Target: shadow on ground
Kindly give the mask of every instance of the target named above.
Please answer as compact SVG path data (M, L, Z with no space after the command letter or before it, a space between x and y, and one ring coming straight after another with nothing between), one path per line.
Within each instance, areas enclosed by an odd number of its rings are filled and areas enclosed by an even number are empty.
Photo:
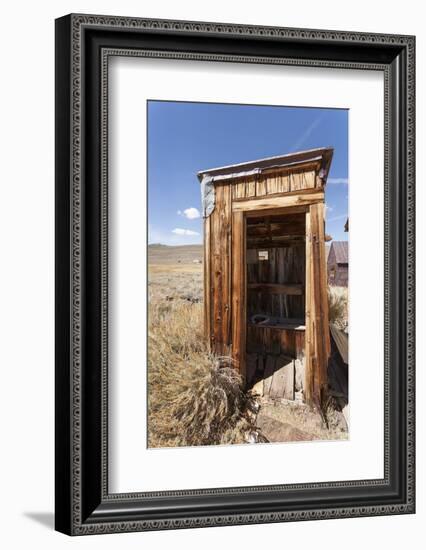
M24 512L24 516L50 529L54 530L54 516L53 512Z

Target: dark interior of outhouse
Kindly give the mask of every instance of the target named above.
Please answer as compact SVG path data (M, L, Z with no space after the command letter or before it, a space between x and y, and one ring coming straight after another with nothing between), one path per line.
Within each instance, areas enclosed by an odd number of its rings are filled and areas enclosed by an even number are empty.
M248 325L259 325L287 329L304 326L305 322L305 213L252 217L247 220L246 252L247 264L247 319Z
M294 399L294 391L298 389L297 384L286 375L287 383L279 382L279 376L275 376L274 372L295 371L291 364L291 360L303 361L305 328L305 269L306 257L305 234L305 213L270 215L260 214L247 219L246 232L247 287L246 300L247 321L246 344L247 382L250 387L259 380L272 377L272 384L264 384L264 394Z

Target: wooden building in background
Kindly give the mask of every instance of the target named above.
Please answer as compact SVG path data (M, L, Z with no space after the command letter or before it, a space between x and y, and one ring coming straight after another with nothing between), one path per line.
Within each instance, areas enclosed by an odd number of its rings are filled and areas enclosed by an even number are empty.
M263 394L272 398L303 399L311 404L320 404L327 389L327 365L330 351L325 240L325 206L324 192L333 152L332 148L322 148L201 171L197 174L201 184L204 225L204 278L205 332L211 351L217 355L232 357L248 388L261 383Z
M331 285L348 287L348 241L334 241L331 245L327 260L328 282Z

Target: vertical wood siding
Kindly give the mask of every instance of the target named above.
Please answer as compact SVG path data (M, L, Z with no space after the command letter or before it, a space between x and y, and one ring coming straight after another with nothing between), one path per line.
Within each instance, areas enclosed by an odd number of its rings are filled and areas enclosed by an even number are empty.
M217 185L216 190L216 202L215 209L207 221L208 233L208 240L205 244L206 255L210 257L206 262L206 271L207 275L206 286L210 285L210 293L208 288L205 289L206 303L206 330L209 330L211 350L218 355L228 355L231 351L231 258L232 218L231 189L229 185Z
M232 188L232 200L252 198L298 191L299 190L314 189L316 186L316 176L315 171L306 171L300 170L295 172L262 174L258 176L253 176L249 178L242 178L235 182L230 184Z

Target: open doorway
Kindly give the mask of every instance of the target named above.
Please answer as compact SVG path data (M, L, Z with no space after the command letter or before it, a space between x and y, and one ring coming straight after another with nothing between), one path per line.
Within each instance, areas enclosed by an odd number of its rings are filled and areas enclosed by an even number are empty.
M246 229L246 308L247 315L246 356L246 380L248 388L256 385L256 390L266 397L292 399L302 398L303 384L305 333L305 286L306 251L305 240L306 228L305 213L286 213L284 209L280 214L269 215L261 212L254 214L247 218Z

